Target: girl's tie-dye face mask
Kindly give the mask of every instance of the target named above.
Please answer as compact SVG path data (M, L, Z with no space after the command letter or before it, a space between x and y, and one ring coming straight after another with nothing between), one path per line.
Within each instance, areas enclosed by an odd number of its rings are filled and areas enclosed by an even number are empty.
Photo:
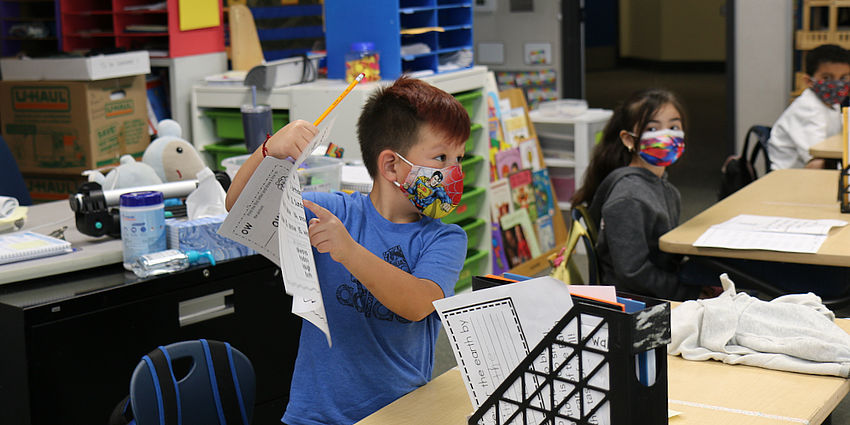
M665 129L656 131L644 132L641 136L639 143L639 154L641 158L651 165L667 167L674 163L680 158L684 151L685 146L684 137L684 132L680 130Z

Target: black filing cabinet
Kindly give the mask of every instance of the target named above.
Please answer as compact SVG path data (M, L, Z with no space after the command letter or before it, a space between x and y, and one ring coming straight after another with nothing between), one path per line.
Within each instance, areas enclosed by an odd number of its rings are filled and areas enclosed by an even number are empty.
M140 280L117 264L66 274L0 286L0 424L106 424L112 409L128 393L131 374L141 357L158 346L178 341L203 338L225 341L241 351L251 360L256 374L257 391L254 424L279 423L287 401L300 328L300 319L290 314L291 298L285 294L279 270L262 256L252 256Z

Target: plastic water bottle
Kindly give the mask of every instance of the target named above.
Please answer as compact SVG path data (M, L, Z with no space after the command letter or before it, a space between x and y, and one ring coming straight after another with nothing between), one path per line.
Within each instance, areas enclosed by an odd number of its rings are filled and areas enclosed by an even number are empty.
M131 266L131 270L139 277L146 277L169 273L185 269L192 265L199 264L203 258L207 259L211 265L215 266L215 259L211 251L207 250L201 252L192 250L184 252L172 249L139 256Z

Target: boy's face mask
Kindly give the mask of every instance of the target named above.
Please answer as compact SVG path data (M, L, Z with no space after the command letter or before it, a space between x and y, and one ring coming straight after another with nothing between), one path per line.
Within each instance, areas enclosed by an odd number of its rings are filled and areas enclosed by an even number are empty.
M684 137L684 132L680 130L665 129L651 132L644 132L641 136L639 143L639 155L643 160L652 165L665 167L673 164L680 158L684 151L685 146Z
M847 97L850 92L850 83L842 80L818 80L813 82L812 89L819 98L825 103L830 106L840 104L845 97Z
M438 219L450 214L459 203L463 190L463 173L460 165L455 165L440 169L429 167L414 165L398 153L395 153L400 159L412 167L402 184L394 182L423 215Z

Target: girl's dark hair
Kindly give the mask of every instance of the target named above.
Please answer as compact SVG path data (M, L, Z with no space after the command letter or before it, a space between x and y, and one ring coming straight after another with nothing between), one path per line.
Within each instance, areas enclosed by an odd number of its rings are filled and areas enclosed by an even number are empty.
M653 88L635 92L615 109L612 116L606 125L603 131L602 139L594 149L590 162L584 176L583 184L575 193L571 199L572 205L589 204L600 184L609 173L620 167L627 166L638 151L630 152L620 139L619 133L623 130L640 134L658 110L667 104L671 104L679 113L682 121L682 127L685 128L685 114L682 105L677 96L668 90Z

